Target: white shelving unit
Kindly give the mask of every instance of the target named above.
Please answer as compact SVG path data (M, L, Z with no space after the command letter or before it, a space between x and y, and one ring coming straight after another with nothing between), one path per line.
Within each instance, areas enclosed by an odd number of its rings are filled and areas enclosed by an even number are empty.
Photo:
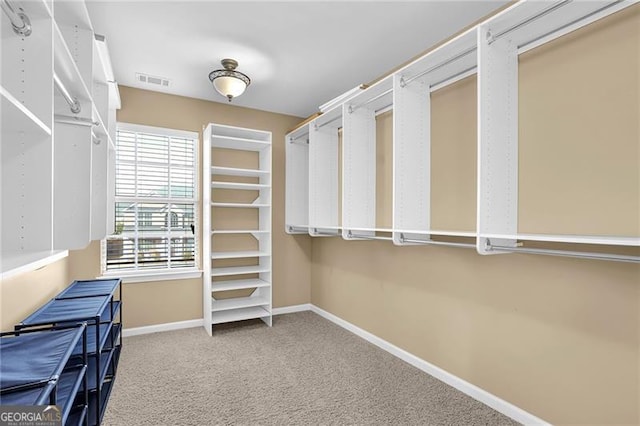
M0 96L1 100L2 142L0 158L2 179L1 270L3 279L58 260L69 249L84 248L91 240L104 238L113 226L108 219L108 198L112 194L113 178L108 176L114 159L109 152L115 149L106 124L115 121L115 109L119 107L117 90L103 37L97 41L84 2L51 2L35 0L13 2L14 6L21 9L31 22L32 31L30 35L15 34L7 14L1 13L2 24Z
M523 252L636 262L640 262L640 257L620 254L548 249L522 247L523 242L557 243L610 246L615 252L617 247L640 247L640 235L574 235L569 232L556 234L524 232L518 229L519 202L518 113L519 80L518 69L519 55L637 3L633 0L574 2L562 0L547 2L522 0L433 50L370 87L352 96L342 98L327 112L287 135L287 142L309 132L308 167L309 217L309 234L313 236L342 234L344 239L392 239L396 245L430 244L474 248L481 254ZM431 93L477 73L477 208L475 229L433 229L431 222L432 210L432 169L431 134ZM376 229L376 169L375 116L393 104L393 208L391 229ZM290 147L287 143L287 228L295 222L304 223L303 211L297 201L306 189L298 187L304 176L305 157ZM338 181L342 170L342 222L338 220ZM342 169L338 169L339 128L343 130ZM594 163L592 173L608 173ZM392 237L382 236L380 232L391 233Z
M349 240L362 238L369 239L387 238L375 236L378 231L386 232L392 230L376 229L376 156L377 152L376 133L376 116L388 110L393 106L393 78L390 76L382 80L355 96L347 103L343 104L343 135L342 230L342 237Z
M308 193L309 197L308 206L309 211L308 232L310 236L336 236L340 234L339 209L339 130L342 126L342 104L334 108L310 122L309 127L309 188Z
M431 164L433 160L431 152L431 93L470 75L476 72L477 65L476 44L477 40L476 29L471 29L404 68L393 76L394 116L394 190L393 241L395 245L428 244L432 236L475 237L475 233L452 230L433 230L431 224Z
M286 202L285 215L285 232L289 234L307 234L309 231L309 127L305 125L286 135L285 139L286 169L285 198Z
M203 224L203 253L204 327L210 335L213 330L212 325L228 322L259 318L268 325L272 326L271 213L271 175L272 153L271 132L215 124L211 123L204 129L203 146L203 170L210 170L203 177L203 203L204 207ZM241 228L236 222L231 229L214 229L212 225L220 210L232 208L252 212ZM249 157L254 156L259 168L246 168L230 167L224 164L225 158L221 148L242 151ZM224 191L251 197L256 194L252 202L220 201L216 191ZM237 248L247 244L247 238L252 238L253 247ZM220 237L225 241L219 242ZM225 225L217 221L220 226Z

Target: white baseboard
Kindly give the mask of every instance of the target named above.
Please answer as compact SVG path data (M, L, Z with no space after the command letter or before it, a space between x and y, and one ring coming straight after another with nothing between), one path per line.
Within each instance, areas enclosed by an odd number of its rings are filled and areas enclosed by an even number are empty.
M312 310L312 305L308 303L307 304L293 305L282 307L276 308L272 308L272 315L278 315L292 313Z
M203 326L203 319L194 319L196 320L191 320L169 323L146 326L124 329L123 332L123 337L133 336L147 334L159 332L177 330L182 329L199 327Z
M334 323L353 333L432 376L453 387L499 412L525 425L550 425L549 423L494 395L446 371L398 347L314 305L310 305L312 311Z

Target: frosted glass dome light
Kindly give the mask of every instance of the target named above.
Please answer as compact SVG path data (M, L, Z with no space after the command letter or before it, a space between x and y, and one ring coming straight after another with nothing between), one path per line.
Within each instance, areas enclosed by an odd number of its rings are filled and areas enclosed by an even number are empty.
M224 69L221 69L213 71L209 74L209 78L217 92L228 98L229 102L235 97L240 96L245 91L246 87L250 84L250 80L248 76L240 72L235 70L238 65L238 62L232 59L223 59L221 63Z

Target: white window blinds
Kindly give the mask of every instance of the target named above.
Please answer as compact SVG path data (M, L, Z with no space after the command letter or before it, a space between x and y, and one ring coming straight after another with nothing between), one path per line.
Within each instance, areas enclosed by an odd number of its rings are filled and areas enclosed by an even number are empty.
M196 217L197 195L196 178L198 137L195 133L123 124L119 124L116 137L115 222L115 233L103 241L103 271L127 271L170 270L195 267L197 262Z

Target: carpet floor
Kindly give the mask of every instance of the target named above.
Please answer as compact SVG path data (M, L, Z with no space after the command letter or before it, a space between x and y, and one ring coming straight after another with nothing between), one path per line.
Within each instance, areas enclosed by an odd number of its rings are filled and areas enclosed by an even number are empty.
M199 425L222 424L263 425L371 424L456 425L515 425L514 421L317 315L310 311L273 317L274 326L270 328L258 321L215 327L213 339L201 327L125 338L117 377L104 420L105 425Z

